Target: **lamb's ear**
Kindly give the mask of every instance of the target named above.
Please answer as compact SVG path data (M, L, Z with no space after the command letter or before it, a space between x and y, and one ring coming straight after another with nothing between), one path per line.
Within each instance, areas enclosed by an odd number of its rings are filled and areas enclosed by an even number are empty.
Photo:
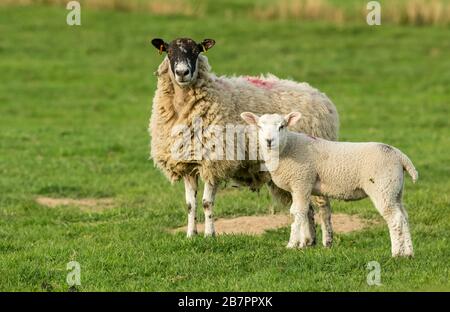
M168 45L163 39L157 38L153 38L151 42L154 47L159 50L160 54L163 52L167 52Z
M205 39L198 45L200 50L203 52L205 52L210 49L215 45L215 40L211 39Z
M256 115L250 112L244 112L239 116L250 125L256 125L258 123L259 117Z
M297 112L292 112L288 114L285 117L286 122L287 126L291 126L297 123L297 122L301 117L301 113Z

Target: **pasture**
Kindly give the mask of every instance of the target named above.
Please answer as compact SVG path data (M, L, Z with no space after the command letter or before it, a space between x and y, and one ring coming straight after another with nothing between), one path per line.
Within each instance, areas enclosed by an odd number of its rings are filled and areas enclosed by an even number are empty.
M68 291L66 263L73 260L81 264L81 284L77 291L407 291L450 290L450 155L450 31L448 26L436 25L413 26L388 24L370 28L366 23L350 22L340 25L323 21L261 20L244 15L238 18L215 11L202 17L91 9L82 11L82 26L66 26L67 10L63 7L32 5L22 7L10 6L0 7L0 184L0 291ZM406 178L404 201L409 215L415 254L414 259L393 259L390 255L390 242L386 225L368 200L353 202L332 202L333 211L362 217L380 223L356 232L335 235L334 247L325 250L321 245L303 250L286 250L289 227L269 231L260 236L228 235L207 239L199 236L187 241L183 233L171 234L170 229L186 225L187 220L182 183L171 185L149 160L149 136L147 130L156 78L153 74L162 58L149 42L154 36L168 40L186 35L195 39L214 38L217 44L207 55L215 73L253 75L270 72L284 78L306 81L327 94L337 106L341 121L340 140L384 142L398 147L411 158L420 174L417 185ZM227 188L219 191L214 216L222 218L268 214L271 203L267 190L258 193ZM75 205L49 207L35 200L40 197L82 199L110 199L104 207L92 205L81 209ZM381 264L381 286L369 286L366 281L370 260ZM287 213L288 208L276 207L276 213ZM199 223L204 219L199 208Z

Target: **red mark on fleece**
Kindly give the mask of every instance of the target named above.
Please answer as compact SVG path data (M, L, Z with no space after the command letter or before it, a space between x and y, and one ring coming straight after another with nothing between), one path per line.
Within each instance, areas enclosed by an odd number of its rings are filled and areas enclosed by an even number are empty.
M258 87L266 89L270 89L273 87L274 83L257 77L246 76L245 79L254 85Z

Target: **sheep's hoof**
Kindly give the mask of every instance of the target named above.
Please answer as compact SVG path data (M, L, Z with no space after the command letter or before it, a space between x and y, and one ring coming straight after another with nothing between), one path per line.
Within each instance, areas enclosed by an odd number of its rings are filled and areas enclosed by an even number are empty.
M300 249L304 249L305 248L309 246L305 243L299 243L298 248Z
M189 232L187 232L186 237L188 238L192 238L196 236L198 234L196 230L195 231Z
M206 233L205 231L204 235L205 239L207 237L215 237L216 233L215 235L215 232Z
M332 241L327 241L329 240L323 242L323 246L327 248L331 248L332 246Z
M299 246L299 242L289 242L286 246L286 248L291 249L297 248Z
M300 241L299 245L300 247L298 248L303 248L307 247L314 246L316 242L315 243L315 239L311 238L307 238L309 239L305 239L302 241Z
M397 253L392 253L392 257L397 258L413 258L414 256L413 252L395 252Z

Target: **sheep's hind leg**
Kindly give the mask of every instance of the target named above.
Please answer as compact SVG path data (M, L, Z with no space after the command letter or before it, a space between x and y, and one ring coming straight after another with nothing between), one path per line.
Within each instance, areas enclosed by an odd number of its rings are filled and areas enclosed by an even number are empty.
M389 229L391 239L392 257L405 256L403 257L413 256L413 251L410 233L408 223L406 216L402 213L401 205L395 204L384 209L385 211L383 216L387 222Z
M392 256L395 257L403 256L404 257L413 256L413 249L409 227L406 213L402 206L401 201L394 198L382 199L384 198L372 198L373 201L377 209L383 217L388 225L391 242L391 248Z
M217 183L204 182L205 184L202 203L203 203L203 207L205 216L205 231L204 233L205 237L210 236L214 236L215 232L213 216L213 210L215 198L215 195L217 191Z
M196 223L197 220L196 215L196 208L197 204L196 199L198 183L198 179L197 176L184 176L185 189L186 201L188 213L187 238L189 238L197 234L197 230Z
M313 197L313 202L318 206L319 212L319 216L321 224L322 236L322 240L323 246L327 247L331 247L333 239L333 233L331 219L331 206L328 197L318 196Z
M414 254L412 240L410 232L409 225L408 215L404 207L402 202L401 201L397 204L399 205L403 215L404 219L405 229L403 233L403 238L404 254L407 256L413 256Z

